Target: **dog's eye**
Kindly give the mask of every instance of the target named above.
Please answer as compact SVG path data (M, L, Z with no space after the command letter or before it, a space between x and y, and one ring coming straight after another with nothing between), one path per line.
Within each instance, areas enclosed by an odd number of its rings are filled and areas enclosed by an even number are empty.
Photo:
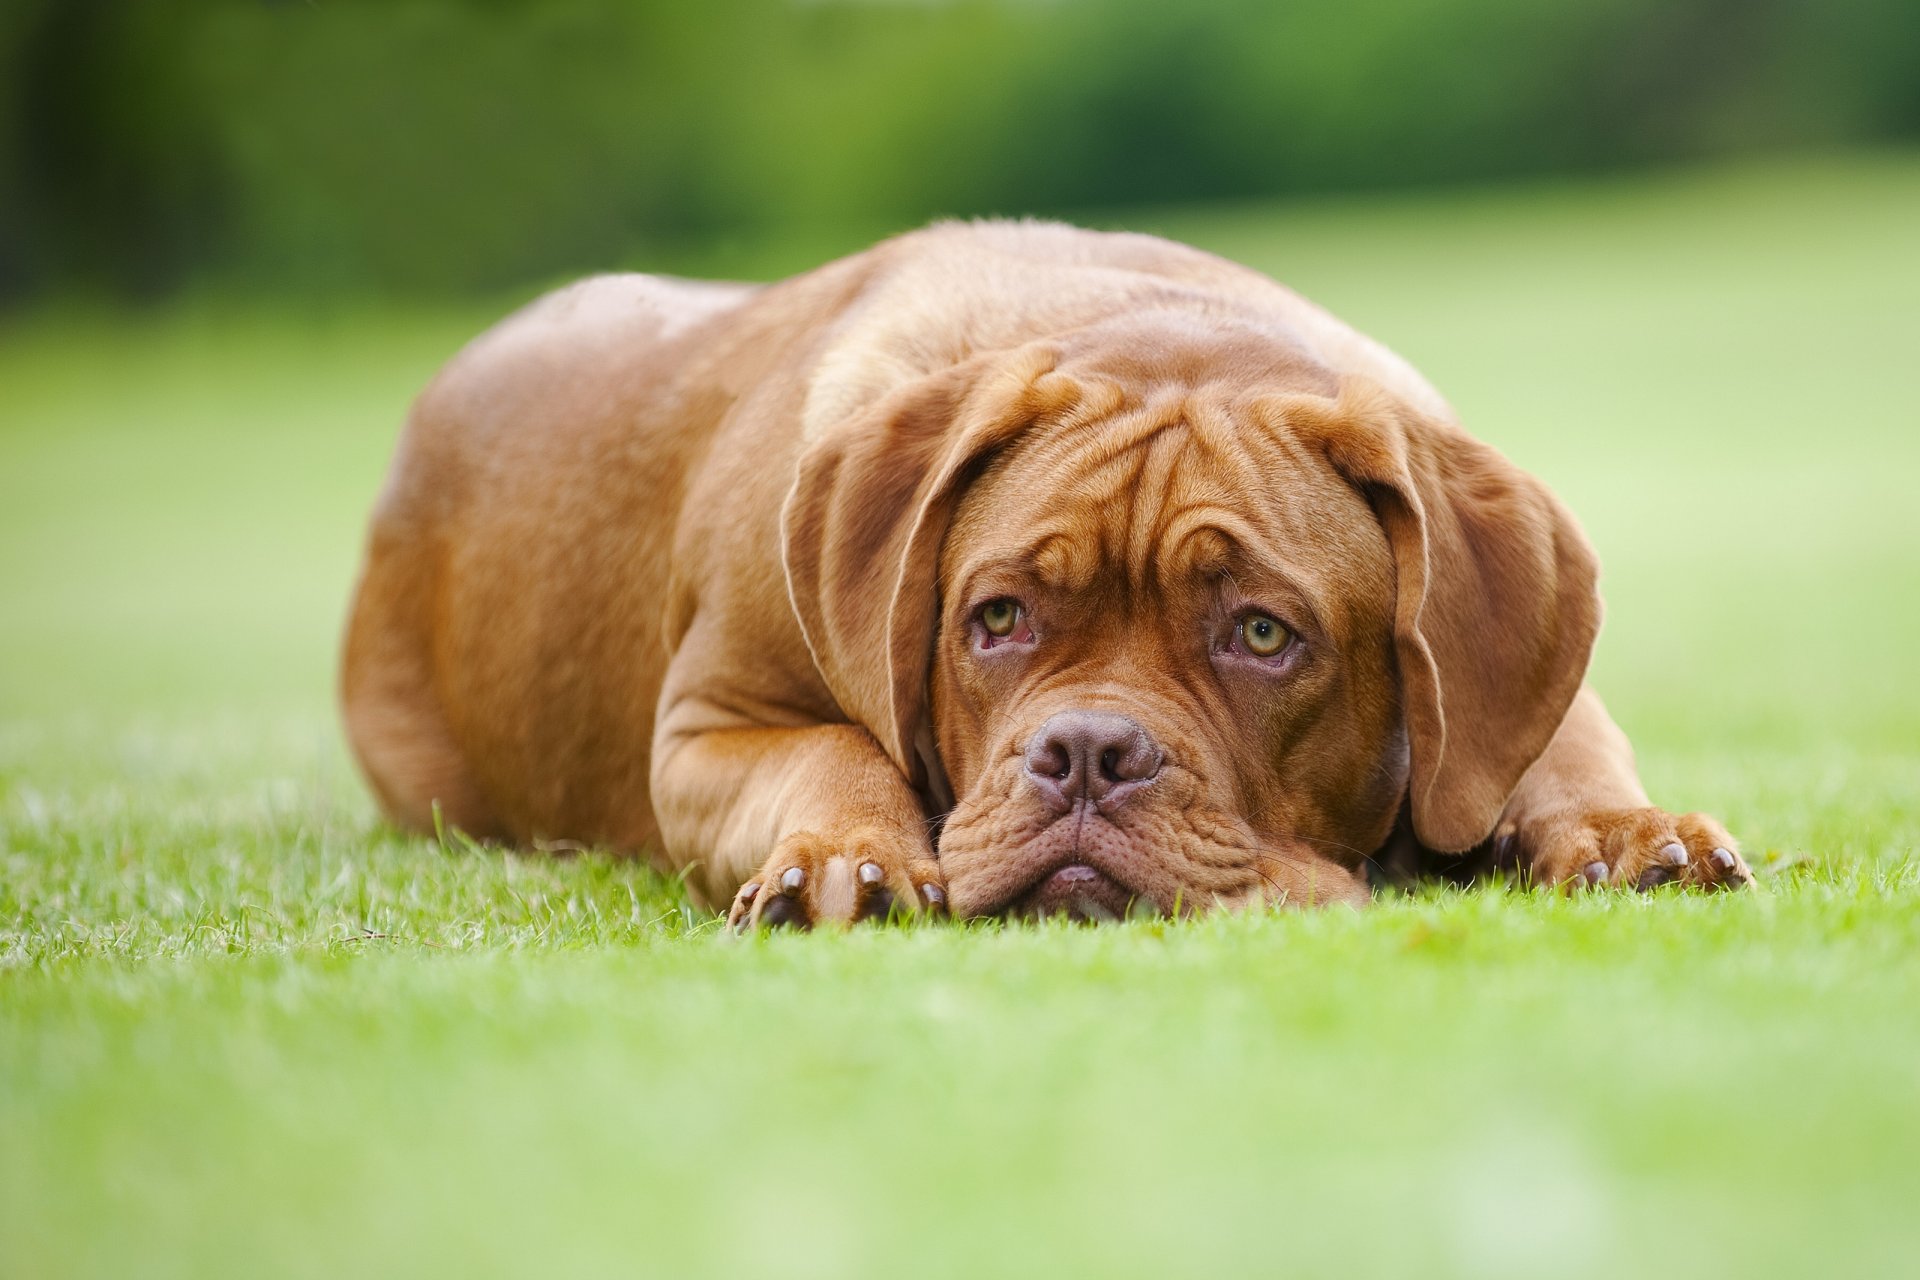
M1013 633L1021 618L1021 607L1014 599L1002 597L990 601L981 609L981 623L990 636L1004 639Z
M1242 618L1239 625L1240 638L1248 651L1256 657L1272 657L1283 651L1292 638L1290 630L1276 619L1263 613L1249 613Z

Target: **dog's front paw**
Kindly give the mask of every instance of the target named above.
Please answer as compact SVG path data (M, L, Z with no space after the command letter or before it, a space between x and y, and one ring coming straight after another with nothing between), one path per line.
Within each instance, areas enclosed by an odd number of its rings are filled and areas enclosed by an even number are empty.
M1612 885L1646 891L1669 883L1705 890L1734 889L1750 886L1755 879L1733 839L1715 819L1703 814L1672 815L1659 808L1645 808L1579 811L1545 815L1502 830L1496 837L1496 851L1530 871L1534 883L1572 888Z
M946 892L940 869L922 843L866 827L835 837L797 831L780 841L760 871L739 889L729 911L728 924L737 933L764 927L794 927L804 929L823 924L847 924L945 910Z

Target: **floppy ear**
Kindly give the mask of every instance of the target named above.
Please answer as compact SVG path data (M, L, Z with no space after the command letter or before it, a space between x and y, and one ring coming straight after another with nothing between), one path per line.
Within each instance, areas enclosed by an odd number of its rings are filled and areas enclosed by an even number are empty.
M1318 435L1333 465L1368 498L1387 535L1396 567L1395 647L1411 755L1411 811L1415 833L1425 846L1444 853L1469 849L1489 837L1515 785L1555 733L1583 680L1600 622L1596 555L1572 516L1541 483L1454 426L1424 417L1368 382L1348 379L1337 402L1290 403L1282 414Z
M1040 416L1064 411L1078 398L1074 381L1052 371L1057 355L1037 346L978 357L908 382L869 407L820 430L806 445L782 513L782 551L790 599L821 676L848 719L867 728L914 786L943 789L926 717L927 687L937 615L937 562L941 543L958 495L986 457Z

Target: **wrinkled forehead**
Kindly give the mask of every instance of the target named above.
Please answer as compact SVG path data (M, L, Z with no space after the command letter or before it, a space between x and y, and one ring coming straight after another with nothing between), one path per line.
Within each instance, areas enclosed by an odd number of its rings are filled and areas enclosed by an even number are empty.
M1350 614L1356 601L1387 602L1391 596L1394 569L1385 536L1365 501L1320 454L1286 429L1231 400L1191 395L1165 398L1090 422L1038 423L994 457L963 493L942 552L942 590L965 595L976 578L1026 574L1050 591L1073 595L1093 589L1160 595L1226 577L1250 591L1277 577L1329 615Z

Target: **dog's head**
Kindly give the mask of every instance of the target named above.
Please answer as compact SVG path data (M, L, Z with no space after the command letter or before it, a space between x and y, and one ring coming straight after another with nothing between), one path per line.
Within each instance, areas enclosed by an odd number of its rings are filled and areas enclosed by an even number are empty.
M792 598L828 687L947 815L938 850L957 914L1063 910L1097 918L1144 905L1164 912L1276 899L1315 903L1363 898L1362 861L1385 840L1404 802L1424 845L1461 851L1487 838L1511 789L1557 727L1583 676L1599 618L1593 554L1569 515L1538 483L1450 425L1423 418L1373 385L1338 380L1284 335L1234 323L1149 313L920 378L812 442L784 516Z

